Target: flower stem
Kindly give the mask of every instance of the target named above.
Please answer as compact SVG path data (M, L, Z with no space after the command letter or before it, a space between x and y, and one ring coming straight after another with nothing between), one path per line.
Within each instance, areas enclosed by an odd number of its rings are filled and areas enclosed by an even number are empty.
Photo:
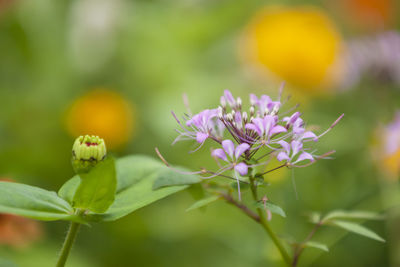
M266 216L265 211L260 208L256 208L259 215L260 221L259 221L261 225L265 230L272 240L279 251L282 257L288 266L291 266L291 261L292 261L289 255L281 242L277 236L272 230L267 220ZM249 177L250 182L250 186L253 198L256 201L258 201L257 190L257 188L254 182L254 178L253 177Z
M71 221L68 232L61 250L60 256L57 263L56 267L64 267L68 257L73 244L76 238L78 232L81 225L80 223L72 222Z

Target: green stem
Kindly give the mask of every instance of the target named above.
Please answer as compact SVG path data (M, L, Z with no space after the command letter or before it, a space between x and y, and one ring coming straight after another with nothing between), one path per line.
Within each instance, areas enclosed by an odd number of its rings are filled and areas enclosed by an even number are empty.
M265 211L260 208L256 208L259 215L260 221L261 226L263 227L274 243L275 245L278 249L282 257L288 266L291 266L291 261L292 261L289 255L281 242L277 236L272 230L267 220L266 216ZM250 186L252 193L253 199L258 202L257 189L257 188L254 182L254 178L253 177L249 177L250 182Z
M61 251L56 267L64 267L68 257L73 244L75 240L81 224L75 222L71 222L69 229L62 248Z

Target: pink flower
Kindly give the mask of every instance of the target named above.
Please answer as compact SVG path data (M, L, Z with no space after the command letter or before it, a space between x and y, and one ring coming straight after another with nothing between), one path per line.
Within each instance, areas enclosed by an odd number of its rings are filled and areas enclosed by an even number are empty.
M232 164L233 169L241 175L243 176L247 174L248 172L248 167L246 163L242 162L238 162L243 153L249 149L250 147L251 146L246 143L239 144L235 149L234 143L230 140L226 140L222 141L222 148L217 149L213 150L212 154L213 156Z

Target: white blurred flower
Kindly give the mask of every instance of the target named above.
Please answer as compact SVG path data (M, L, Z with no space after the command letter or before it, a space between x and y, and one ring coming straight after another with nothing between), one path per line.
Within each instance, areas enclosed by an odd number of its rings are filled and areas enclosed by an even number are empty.
M88 71L94 71L103 66L112 55L115 50L116 37L120 22L121 14L123 10L123 4L122 0L83 0L79 1L75 1L71 8L70 19L70 23L69 40L71 56L73 63L79 70Z

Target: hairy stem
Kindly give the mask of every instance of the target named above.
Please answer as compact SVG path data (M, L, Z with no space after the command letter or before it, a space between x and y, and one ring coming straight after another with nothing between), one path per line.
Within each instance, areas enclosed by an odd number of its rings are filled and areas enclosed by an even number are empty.
M258 207L257 210L259 217L260 221L259 222L261 225L265 230L272 240L279 251L282 257L288 266L290 266L292 261L289 255L281 242L275 233L271 229L269 224L264 210ZM253 198L256 201L258 201L257 188L255 184L254 179L253 177L249 177L250 182L250 186Z
M71 222L65 239L60 254L56 267L64 267L70 252L73 244L76 238L78 232L81 225L80 223L72 222ZM78 210L77 214L81 213Z

